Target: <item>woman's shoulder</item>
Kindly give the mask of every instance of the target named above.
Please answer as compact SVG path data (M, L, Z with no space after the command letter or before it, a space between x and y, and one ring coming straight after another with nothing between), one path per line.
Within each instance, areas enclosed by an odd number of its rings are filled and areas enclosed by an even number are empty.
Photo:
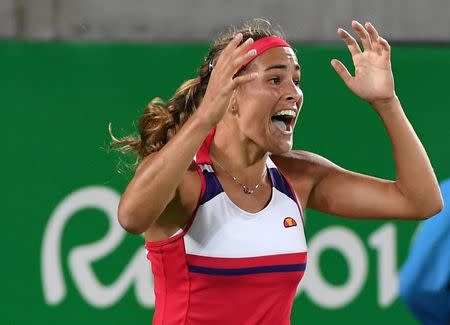
M199 166L193 159L181 178L178 186L175 191L171 200L171 204L175 206L180 210L185 210L187 214L191 214L195 209L198 202L202 187L202 180L201 178L202 174ZM159 168L165 168L164 163L156 159L158 154L157 153L153 153L144 158L136 170L136 174L138 174L145 171L146 166L154 163L159 164Z
M167 239L172 236L181 229L184 229L188 224L192 218L200 200L201 190L202 187L199 167L195 161L192 161L175 192L172 200L171 200L155 223L150 227L146 233L146 239L150 241L159 241Z
M292 150L288 152L278 155L271 155L270 159L271 158L277 167L278 167L289 174L299 174L297 173L305 174L318 172L325 167L330 167L334 165L334 164L325 158L317 154L308 151L300 150Z
M311 152L300 150L295 150L279 155L272 155L270 157L279 170L280 169L290 182L301 201L303 207L308 207L308 200L312 189L323 174L324 169L323 167L327 160L320 156Z

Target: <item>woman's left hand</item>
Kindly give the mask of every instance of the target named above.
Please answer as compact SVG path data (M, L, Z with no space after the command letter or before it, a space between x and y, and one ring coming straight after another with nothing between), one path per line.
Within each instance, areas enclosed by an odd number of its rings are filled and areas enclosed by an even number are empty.
M331 62L332 66L350 89L355 94L375 106L379 102L386 102L395 98L394 80L391 68L390 55L391 51L390 46L386 40L379 36L377 30L368 21L364 26L356 21L352 21L352 26L361 40L363 52L357 42L348 32L343 29L339 28L338 33L346 44L351 54L355 69L355 76L352 76L341 61L334 59Z

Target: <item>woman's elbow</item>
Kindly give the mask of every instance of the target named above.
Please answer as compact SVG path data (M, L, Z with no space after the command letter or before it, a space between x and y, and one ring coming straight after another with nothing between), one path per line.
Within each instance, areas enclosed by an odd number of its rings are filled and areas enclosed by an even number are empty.
M137 216L135 212L128 209L123 205L119 203L118 214L118 221L122 228L128 232L132 234L141 234L145 232L149 227L148 222L143 222L142 219Z
M134 234L141 234L147 230L142 227L140 227L134 222L132 217L128 216L120 215L119 213L118 220L118 221L122 228L129 233Z
M437 214L443 210L444 208L444 202L441 196L439 202L436 203L438 204L436 204L434 212L433 211L432 216L436 215Z
M420 219L427 219L432 217L436 215L443 210L444 206L444 202L439 192L439 195L431 202L423 206L423 210L420 216Z

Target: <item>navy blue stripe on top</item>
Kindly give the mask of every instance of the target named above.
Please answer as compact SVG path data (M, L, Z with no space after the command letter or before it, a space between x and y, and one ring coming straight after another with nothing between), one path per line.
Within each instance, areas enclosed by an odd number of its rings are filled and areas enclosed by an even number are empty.
M205 192L201 200L200 204L203 204L214 198L216 196L224 191L217 177L214 172L203 170L203 174L205 178L206 183L206 187ZM282 193L283 193L296 202L296 200L287 181L277 168L268 168L269 174L271 178L272 186Z
M245 275L263 273L286 272L304 271L306 267L306 263L301 264L295 264L281 265L267 266L244 268L234 269L212 268L190 265L188 267L189 271L195 273L199 273L213 275L219 275L230 276Z
M293 200L295 203L296 201L295 197L292 192L290 187L285 178L280 172L277 168L269 168L269 173L271 177L272 185L279 191L283 193Z
M203 174L205 178L206 183L206 187L205 192L202 198L200 204L203 204L214 198L216 196L224 191L217 177L214 172L210 172L206 170L203 170Z

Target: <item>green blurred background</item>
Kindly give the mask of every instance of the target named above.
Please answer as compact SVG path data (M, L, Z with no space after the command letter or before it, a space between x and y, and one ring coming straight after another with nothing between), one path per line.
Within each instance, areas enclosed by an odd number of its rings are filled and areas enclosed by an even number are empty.
M143 237L108 232L118 228L113 213L118 197L133 174L117 172L117 163L123 157L106 151L109 143L108 123L112 122L114 135L121 136L135 132L134 124L150 99L157 96L167 99L184 80L193 78L208 49L207 44L159 44L4 41L0 42L0 98L2 131L6 136L2 152L3 193L2 261L0 275L4 282L1 298L3 324L150 324L153 312L152 282L148 263L144 259ZM415 324L413 320L397 297L397 271L405 259L417 222L353 221L307 210L306 229L312 255L303 288L296 299L292 316L292 324L360 324ZM395 172L389 141L380 120L370 106L353 96L332 69L330 59L339 58L351 67L351 60L344 46L305 45L296 46L302 70L302 86L306 99L296 128L295 147L315 152L348 169L381 177L394 178ZM449 94L450 46L394 45L392 58L397 92L409 118L427 150L440 182L450 176L450 99ZM55 294L58 283L66 288L65 293ZM74 193L84 193L83 199L77 203ZM80 262L90 273L81 273ZM83 261L81 247L88 258ZM62 274L55 273L59 266ZM44 251L54 252L47 256Z

